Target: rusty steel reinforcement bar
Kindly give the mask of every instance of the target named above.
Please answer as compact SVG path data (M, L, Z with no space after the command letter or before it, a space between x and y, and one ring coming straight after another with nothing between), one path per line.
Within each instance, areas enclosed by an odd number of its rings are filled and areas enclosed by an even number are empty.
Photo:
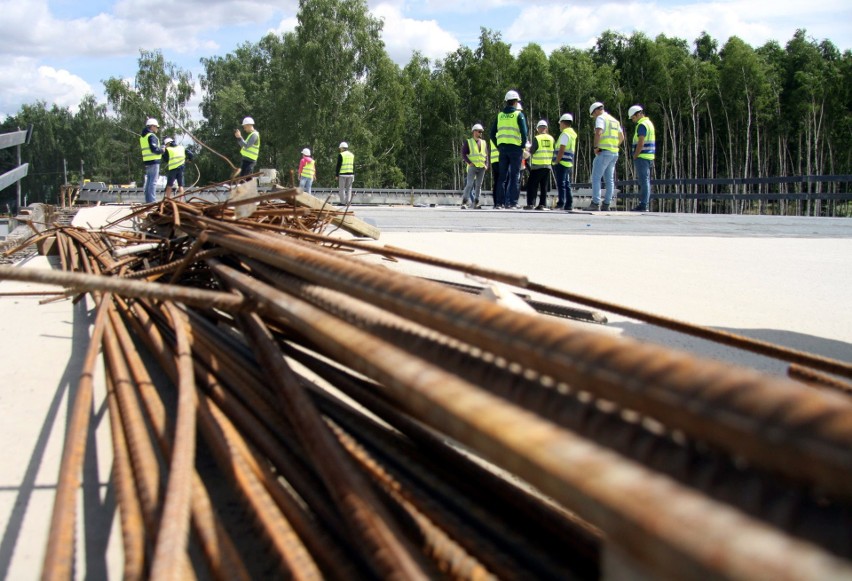
M622 315L668 329L717 342L726 345L784 361L797 363L852 378L852 364L749 337L658 315L640 310L552 287L531 281L525 276L440 258L388 245L382 246L367 242L333 239L323 235L283 229L294 236L366 251L389 257L399 258L487 278L572 302L589 306L605 311Z
M111 302L110 296L106 293L98 302L97 311L89 345L87 349L69 421L58 478L57 489L52 512L49 534L41 576L42 581L71 579L74 565L75 527L76 519L77 495L82 475L82 469L92 411L94 392L94 379L95 365L108 319L107 317Z
M198 473L194 472L193 477L192 510L194 530L198 536L214 577L220 581L247 581L250 577L234 546L230 535L215 512L212 501ZM155 392L154 385L131 338L130 331L119 316L118 311L111 311L112 329L118 341L118 345L115 351L123 356L139 394L146 417L151 426L163 457L171 457L171 442L168 437L166 410L162 401ZM153 329L149 327L150 333L141 332L141 337L149 342ZM127 305L117 299L121 312L128 313ZM136 481L138 487L148 475L144 471ZM137 413L138 406L127 405L132 413ZM143 425L142 420L136 420L137 425Z
M183 561L188 548L191 506L192 477L194 470L197 398L188 326L185 315L173 304L168 302L163 306L171 320L176 339L175 359L178 376L178 395L176 425L169 474L151 570L152 579L177 580L182 578Z
M373 561L380 576L385 578L416 579L429 577L414 548L409 544L383 509L365 480L354 468L308 396L283 358L267 329L256 316L245 315L241 323L251 344L264 367L271 370L270 379L274 380L280 407L293 425L304 449L309 452L325 485L340 507L342 516L346 519L357 540L363 543L363 550L370 555L375 555ZM232 270L219 264L215 271L229 281ZM210 264L218 264L211 259Z
M379 382L384 394L414 417L465 444L488 459L520 476L603 530L610 542L657 576L687 578L852 578L850 564L808 544L791 538L707 498L485 392L434 365L427 364L405 352L269 286L254 296L268 307L271 318L275 316L314 342L322 343L338 361ZM244 292L258 292L261 287L253 278L232 271L228 276Z
M0 280L14 280L44 284L55 284L78 291L87 292L91 291L114 292L124 297L145 298L166 301L173 301L204 308L219 308L231 311L251 310L252 306L242 298L232 294L174 285L151 283L124 278L93 275L70 272L27 269L0 264Z
M799 384L654 346L577 329L543 317L514 312L477 297L469 296L439 285L340 257L328 251L280 238L252 239L226 234L210 234L210 241L320 284L345 289L349 294L506 358L567 383L575 389L585 390L657 419L700 440L705 440L758 465L845 498L852 498L852 402L842 396L805 389ZM786 451L782 456L777 453L780 446Z

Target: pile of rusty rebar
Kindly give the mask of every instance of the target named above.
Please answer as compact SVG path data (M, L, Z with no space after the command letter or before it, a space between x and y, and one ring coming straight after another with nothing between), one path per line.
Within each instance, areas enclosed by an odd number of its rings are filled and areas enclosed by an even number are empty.
M94 367L103 356L126 578L433 578L586 579L632 570L663 578L838 579L852 577L852 403L847 392L852 365L651 315L540 285L521 277L328 234L328 213L265 199L250 218L239 218L225 205L171 201L143 208L144 226L135 233L60 227L41 235L55 237L64 271L23 273L24 269L1 266L0 278L24 278L65 286L69 297L91 296L95 313L86 363L72 408L43 577L69 578L73 565L76 498L91 419ZM789 361L795 382L600 333L551 315L515 310L449 283L404 274L395 263L414 260L440 269L455 269L526 292L622 314ZM573 307L562 307L571 316L596 320Z

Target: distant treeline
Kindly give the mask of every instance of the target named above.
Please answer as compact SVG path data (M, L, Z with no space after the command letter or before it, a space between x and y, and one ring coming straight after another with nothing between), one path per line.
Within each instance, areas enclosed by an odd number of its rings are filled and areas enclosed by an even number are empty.
M598 100L625 125L629 141L634 128L625 115L630 105L641 103L657 128L656 178L729 178L852 173L852 53L798 31L784 46L773 40L755 49L734 36L722 45L705 33L693 41L605 31L590 50L562 47L547 55L538 44L529 43L515 55L497 32L482 28L477 48L462 47L434 62L416 53L403 68L391 61L381 41L382 22L371 15L364 0L316 0L301 3L296 30L243 45L225 56L201 60L205 71L196 84L190 74L165 61L159 51L141 51L137 76L132 83L112 77L104 81L108 105L87 96L76 113L41 102L26 106L2 124L4 131L34 123L33 142L24 148L23 157L34 164L24 186L33 202L57 195L66 160L69 182L78 179L82 160L84 175L93 180L120 184L143 179L137 138L147 116L159 117L163 136L191 134L207 146L196 160L202 184L228 179L231 169L212 149L239 163L238 147L232 133L244 116L252 116L262 137L260 167L277 168L287 183L302 148L309 147L317 160L317 185L332 185L338 143L346 140L356 156L356 186L453 189L462 187L461 146L475 122L489 129L508 89L519 90L530 127L543 117L555 132L560 113L572 112L579 137L576 181L588 181L591 162L589 104ZM617 171L619 179L632 179L632 167L622 154ZM200 115L186 108L200 84ZM2 165L10 165L13 152L4 151Z

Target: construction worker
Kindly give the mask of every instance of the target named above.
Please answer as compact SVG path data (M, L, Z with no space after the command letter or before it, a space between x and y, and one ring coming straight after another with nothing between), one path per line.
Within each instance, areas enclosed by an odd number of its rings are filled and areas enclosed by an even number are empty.
M541 211L547 210L547 194L551 172L551 168L554 152L554 139L548 132L548 122L543 119L538 121L536 128L537 133L531 143L529 162L530 173L527 182L527 204L524 209L529 210L535 209ZM539 193L539 206L534 206L537 189Z
M236 137L241 148L240 151L242 158L240 171L238 175L241 177L251 174L258 159L260 146L260 134L255 128L253 118L248 116L243 119L242 124L243 129L247 136L244 140L239 128L235 130L234 135Z
M192 160L194 156L192 152L181 145L177 145L172 137L167 137L164 141L165 151L162 157L162 163L166 165L167 171L167 180L164 197L170 199L172 191L172 184L177 183L178 195L184 194L184 183L185 163L187 159Z
M461 209L467 209L469 201L475 209L481 209L480 200L481 191L486 169L489 163L486 141L482 137L484 130L483 125L476 123L472 128L472 137L465 141L462 148L462 157L467 167L466 181L462 198Z
M524 148L524 144L528 141L526 120L522 111L518 110L520 99L519 93L514 90L509 90L504 97L505 104L504 109L498 114L491 128L491 135L497 146L500 153L499 160L501 177L495 187L494 196L495 209L518 207L520 170Z
M300 179L299 186L305 193L311 193L312 184L316 176L315 161L311 156L311 150L305 147L301 152L303 156L300 161L298 172Z
M560 128L560 134L555 146L556 150L553 162L555 174L558 196L556 209L573 211L573 199L571 183L577 144L577 134L572 125L574 116L570 113L565 113L560 118L559 124Z
M348 143L344 141L339 144L339 152L335 174L338 178L339 188L340 204L347 206L351 204L352 198L352 187L354 180L354 154L349 151Z
M156 134L159 128L159 122L154 118L148 118L145 127L141 133L139 140L142 158L145 169L144 194L145 203L152 203L156 201L155 190L157 181L159 177L160 162L164 151L160 146L159 139Z
M628 116L636 125L635 131L632 143L633 147L633 157L640 194L640 203L631 211L642 212L649 211L650 207L651 189L650 178L654 163L655 155L655 129L653 123L645 114L642 106L637 104L629 108Z
M614 172L619 153L619 148L624 139L624 133L620 122L604 110L604 103L595 101L590 107L590 115L595 121L593 145L595 156L592 169L592 201L587 210L594 211L609 211L614 193ZM606 184L605 197L601 206L600 190L602 177Z

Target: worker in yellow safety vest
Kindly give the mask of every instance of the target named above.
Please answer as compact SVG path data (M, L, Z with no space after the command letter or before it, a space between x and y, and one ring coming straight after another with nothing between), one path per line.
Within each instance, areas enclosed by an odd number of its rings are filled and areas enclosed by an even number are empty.
M462 147L462 158L467 167L466 182L464 187L461 205L461 209L466 209L470 203L475 209L481 209L480 198L485 172L489 164L487 143L482 137L484 129L482 125L477 123L472 128L472 137L466 140Z
M553 163L558 195L556 210L573 211L573 199L571 182L573 174L575 158L577 147L577 132L572 128L573 118L572 113L565 113L560 118L560 134L556 142Z
M605 111L603 102L594 102L590 107L590 116L594 119L595 125L593 143L595 157L593 161L591 181L592 181L592 203L587 209L593 211L609 211L614 192L614 176L616 163L619 155L619 148L624 139L624 133L620 122ZM602 177L606 185L605 197L601 205L601 181Z
M248 116L243 119L242 124L243 129L246 133L245 140L238 128L234 134L237 139L240 146L240 152L242 160L239 175L241 177L253 173L254 167L258 159L261 141L260 134L255 128L255 122L252 117Z
M633 157L641 200L639 204L630 211L644 212L650 209L651 188L650 177L653 169L656 149L654 125L646 115L641 105L634 105L628 109L628 116L636 125L635 131L632 143L633 147Z
M300 181L299 182L299 186L304 192L309 193L311 192L312 184L316 176L315 160L311 156L311 152L309 148L304 148L301 152L303 157L301 158L298 173Z
M145 169L144 194L145 203L152 203L156 201L156 197L155 193L156 183L159 177L160 163L164 151L160 146L159 139L156 134L159 128L159 122L154 118L148 118L145 127L141 133L139 140L142 158Z
M177 183L178 195L184 194L185 177L184 179L186 161L194 158L193 152L181 145L177 145L175 141L171 136L164 139L165 151L162 157L162 164L166 165L167 171L167 180L164 197L171 198L173 184Z
M547 203L547 195L551 173L551 168L554 152L554 139L548 132L548 122L543 119L538 121L536 128L537 132L531 143L529 162L530 173L527 182L527 204L524 209L529 210L535 209L541 211L548 210ZM537 190L539 194L539 204L534 206Z

